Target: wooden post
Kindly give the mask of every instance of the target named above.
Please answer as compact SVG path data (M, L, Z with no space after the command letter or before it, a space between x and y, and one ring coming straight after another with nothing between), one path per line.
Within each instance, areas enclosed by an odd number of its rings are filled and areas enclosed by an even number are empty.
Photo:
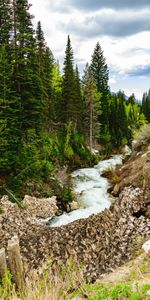
M21 290L23 290L24 281L23 272L23 266L20 251L19 240L17 236L15 236L9 241L8 242L8 259L10 271L12 275L12 278L15 283L17 288Z
M1 279L5 276L7 269L6 257L5 250L3 247L1 250L0 248L0 277Z

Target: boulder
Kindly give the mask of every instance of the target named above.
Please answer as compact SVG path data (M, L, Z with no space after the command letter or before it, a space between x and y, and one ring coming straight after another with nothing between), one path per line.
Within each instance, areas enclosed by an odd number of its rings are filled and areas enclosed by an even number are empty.
M112 192L113 195L116 196L119 194L120 187L119 184L116 184L114 187L114 188Z

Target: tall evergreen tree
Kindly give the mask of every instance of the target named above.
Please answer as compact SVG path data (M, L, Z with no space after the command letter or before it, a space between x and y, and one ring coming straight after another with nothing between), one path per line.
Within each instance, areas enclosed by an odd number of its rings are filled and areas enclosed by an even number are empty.
M20 96L21 100L22 117L21 120L22 125L22 129L27 137L27 133L28 129L33 128L38 132L42 125L44 114L43 107L43 88L41 79L39 75L38 68L36 53L36 45L34 37L34 33L32 23L32 17L29 12L30 5L29 5L27 0L13 0L13 11L14 21L13 25L14 31L14 37L11 43L12 45L13 53L12 57L13 65L12 84L12 88L15 92L16 96Z
M65 53L64 66L64 70L62 90L62 121L65 123L72 121L76 126L76 111L74 106L75 96L75 90L74 92L75 84L75 77L73 65L73 52L71 44L70 37L68 36L67 44Z
M84 93L86 108L85 120L84 121L85 123L86 133L89 145L90 145L90 149L92 150L93 146L93 142L98 138L99 134L99 126L98 117L101 113L100 108L99 96L97 99L97 92L96 87L90 68L89 69L87 64L86 68L84 80Z
M105 57L104 57L102 49L100 43L98 42L94 50L92 57L91 66L90 64L91 73L95 81L97 89L97 91L101 93L101 103L102 113L99 119L99 120L101 124L101 130L100 135L104 137L105 136L108 134L109 134L109 112L108 93L109 89L108 87L109 73Z
M90 67L91 69L91 73L95 81L98 93L99 92L101 92L102 95L105 95L108 91L108 87L109 73L105 57L104 57L102 49L99 42L97 42L97 43L92 56L92 59Z
M74 86L75 95L74 108L75 112L76 126L80 133L83 133L83 131L84 123L83 125L84 119L84 106L83 99L81 91L81 84L79 72L78 67L76 64L75 75L75 88Z
M142 102L142 111L146 118L149 123L150 121L150 91L149 89L148 93L144 93L143 95Z
M7 45L8 45L11 31L12 29L12 24L11 20L12 16L11 5L10 7L11 1L9 0L1 0L0 3L0 45L4 44Z
M132 93L132 95L128 98L127 103L131 103L132 105L136 103L136 99L134 93Z
M116 95L111 96L110 111L109 121L110 139L113 146L117 147L121 146L124 142L126 143L128 139L129 135L128 125L126 112L125 107L126 99L125 101L124 94L121 92L120 92Z
M0 171L5 173L12 171L17 165L17 157L20 141L20 127L19 123L20 107L20 97L16 96L14 91L11 86L13 69L11 56L10 33L12 29L12 12L10 4L10 1L4 1L0 2L0 8L1 12L0 23L1 23L0 30Z
M45 39L44 37L44 33L42 29L41 24L42 23L38 22L36 32L36 49L38 66L38 70L40 78L42 82L42 94L43 104L45 107L45 118L46 123L50 125L50 121L53 119L54 111L53 103L52 98L52 72L54 64L54 58L52 53L50 49L46 45Z

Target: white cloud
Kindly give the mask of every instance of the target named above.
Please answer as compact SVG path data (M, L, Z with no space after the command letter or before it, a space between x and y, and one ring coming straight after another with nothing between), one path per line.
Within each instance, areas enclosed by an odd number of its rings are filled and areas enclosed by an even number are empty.
M47 43L53 52L55 57L62 62L64 56L67 39L67 34L70 34L75 58L75 62L78 62L80 68L84 68L84 63L90 62L91 55L98 39L104 52L110 72L110 84L113 88L126 90L128 94L133 92L133 88L139 97L143 91L149 89L149 85L148 80L142 81L142 85L140 77L136 77L133 87L130 83L132 81L128 73L137 67L142 66L145 68L150 62L150 27L148 32L141 32L131 36L127 36L123 38L119 37L106 36L102 34L95 36L84 36L80 34L80 24L85 27L84 22L86 18L91 16L91 12L80 11L74 8L73 10L69 11L69 6L62 6L60 0L44 0L42 3L41 0L29 0L33 5L30 12L35 15L34 24L36 26L37 21L41 21L43 30L44 30ZM112 13L116 16L116 11L102 9L104 11L95 11L95 15L104 13L109 16L105 25L111 27L113 20L111 17ZM128 11L129 20L131 21L141 14L143 17L149 15L149 11L145 9L137 12ZM74 19L77 24L78 22L79 31L77 36L70 25L65 32L63 25L61 27L60 24L72 24ZM62 8L60 13L56 8ZM123 18L124 11L120 18ZM91 22L88 26L92 26Z
M112 85L116 84L117 83L116 79L112 77L112 78L109 79L109 84Z

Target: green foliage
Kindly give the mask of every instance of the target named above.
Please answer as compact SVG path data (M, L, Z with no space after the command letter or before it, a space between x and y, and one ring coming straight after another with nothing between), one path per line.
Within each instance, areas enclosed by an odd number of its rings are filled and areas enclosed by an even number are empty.
M105 131L106 134L106 131L109 132L108 126L109 106L108 99L109 89L108 85L109 75L108 66L107 68L106 60L103 53L101 46L99 42L97 42L93 53L90 67L91 73L94 79L98 93L101 93L101 99L100 97L101 103L101 113L99 116L99 121L101 126L100 131L100 135L101 137Z
M114 96L110 94L108 86L108 70L101 46L97 43L92 56L91 65L86 67L85 75L81 84L78 67L74 68L73 52L69 35L68 37L64 62L63 76L61 75L58 62L56 63L52 53L46 44L41 24L39 21L35 33L33 29L30 7L27 0L2 0L0 4L1 17L0 36L0 174L2 178L2 188L7 187L8 192L18 198L25 193L27 186L31 185L48 186L55 174L55 169L65 164L69 165L70 169L82 166L90 165L96 162L96 158L87 147L88 143L92 149L92 143L100 139L105 148L105 153L111 152L112 147L118 147L132 140L132 130L139 128L145 121L145 115L148 120L149 112L149 93L143 97L142 112L133 95L126 101L123 93Z
M65 54L64 65L63 86L62 84L62 105L63 111L62 109L62 114L61 118L64 123L66 123L70 121L73 121L74 114L73 110L73 106L75 98L74 90L75 86L74 74L73 63L73 52L71 44L70 38L68 35L68 37Z
M103 54L103 52L101 46L99 42L97 42L97 43L94 50L92 57L91 65L90 66L91 72L96 84L97 90L99 92L103 95L108 92L108 81L109 77L108 73L108 68L106 62L106 60Z
M72 138L72 133L73 127L72 122L69 122L67 126L66 127L66 135L64 149L64 154L66 158L71 158L74 154L74 152L71 145L72 141L71 142Z
M150 121L150 91L149 89L148 93L144 93L143 95L142 102L142 107L141 109L146 118L149 123Z
M132 99L128 101L126 101L124 93L120 92L119 93L115 95L111 95L109 98L109 134L106 130L105 136L109 138L111 143L113 147L118 147L122 146L126 144L131 144L133 133L136 128L140 128L140 126L146 122L145 116L141 113L141 109L139 105L133 101L131 101Z
M57 122L56 125L57 127L57 123L59 125L61 118L62 109L61 105L62 99L62 84L63 80L60 71L59 62L55 63L53 68L52 71L52 92L51 96L53 105L53 116L52 116L54 121ZM51 111L50 114L51 116Z
M66 125L69 121L73 122L74 127L80 129L82 132L82 117L81 115L83 111L83 107L81 91L79 75L78 68L74 71L73 54L73 52L71 44L70 37L68 36L67 44L65 54L63 76L62 90L61 109L62 107L61 116L61 121Z
M100 125L98 119L98 117L101 113L101 104L100 100L101 96L101 93L96 91L96 86L91 70L87 65L85 70L84 81L84 85L83 90L85 102L85 121L84 123L85 133L87 137L88 144L90 145L90 149L92 150L94 142L99 136L99 131Z
M72 200L72 192L70 188L68 187L64 187L62 191L62 201L66 203L73 201Z
M12 298L12 296L14 289L12 283L12 276L8 270L5 274L4 278L0 281L0 298L6 300L6 299L8 300Z
M108 286L105 284L98 285L94 287L90 286L91 291L96 292L96 296L90 297L87 298L90 300L114 300L118 299L119 300L123 299L136 300L141 300L148 299L146 293L150 288L150 285L143 285L142 288L137 285L136 285L135 289L130 283L119 283L121 284L116 284L116 285L112 287L108 285Z

